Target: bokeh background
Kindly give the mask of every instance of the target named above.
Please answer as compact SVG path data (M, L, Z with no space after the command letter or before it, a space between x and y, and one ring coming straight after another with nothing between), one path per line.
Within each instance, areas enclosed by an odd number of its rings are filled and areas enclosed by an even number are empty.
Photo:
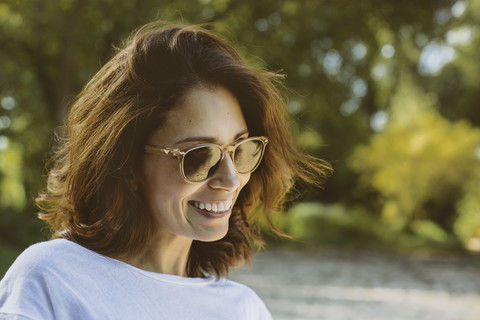
M316 250L323 248L396 252L429 252L470 255L480 250L480 55L480 0L395 1L391 0L241 0L101 0L0 0L0 272L1 276L18 254L30 244L42 240L48 232L43 224L37 221L33 199L45 185L46 170L54 141L54 129L61 125L70 104L86 82L112 54L133 29L154 19L162 19L183 23L214 23L212 28L236 42L250 64L285 73L289 97L288 105L297 144L302 150L325 159L333 165L335 172L326 182L324 190L303 189L299 186L301 202L291 203L278 223L297 240L287 241L268 236L269 246Z

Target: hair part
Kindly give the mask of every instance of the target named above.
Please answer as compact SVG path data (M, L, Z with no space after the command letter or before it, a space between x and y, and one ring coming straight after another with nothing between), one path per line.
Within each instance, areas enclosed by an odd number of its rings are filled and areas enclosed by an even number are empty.
M238 100L251 135L266 135L270 139L262 162L240 194L233 209L227 236L215 242L193 241L187 265L187 275L192 276L204 276L209 273L224 277L232 266L249 262L253 254L251 243L262 246L259 220L265 219L274 232L282 234L275 225L273 217L280 211L297 178L318 187L331 169L325 162L297 151L292 141L282 84L283 75L254 69L245 65L237 51L228 41L201 27L172 25L164 22L153 22L137 30L127 45L99 70L78 96L70 111L65 128L65 132L55 153L54 165L49 173L47 190L35 199L40 209L39 218L49 223L53 230L52 238L67 238L99 253L116 258L125 258L144 249L155 234L155 223L141 194L132 189L132 180L138 173L143 155L142 146L155 129L164 122L168 112L176 107L190 89L201 86L227 88Z

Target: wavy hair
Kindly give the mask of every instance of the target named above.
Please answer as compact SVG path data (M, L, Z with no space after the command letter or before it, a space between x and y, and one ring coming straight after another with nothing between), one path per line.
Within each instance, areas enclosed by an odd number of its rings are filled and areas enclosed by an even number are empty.
M40 209L39 217L52 227L52 238L66 238L101 254L120 259L143 250L155 233L155 223L140 192L132 190L130 181L138 173L143 155L142 147L149 135L165 121L166 114L175 107L190 89L200 86L224 86L239 100L250 134L268 136L269 142L262 163L242 190L233 209L227 236L215 242L193 241L186 269L188 276L204 276L208 274L225 277L232 266L250 261L253 253L252 242L261 245L260 225L264 220L275 233L282 234L275 226L274 215L280 211L297 178L317 186L331 169L325 162L297 151L292 142L282 85L283 75L255 69L246 65L232 44L203 27L174 25L163 22L152 22L138 29L126 44L92 78L73 103L53 160L53 166L49 173L47 190L39 195L36 201Z

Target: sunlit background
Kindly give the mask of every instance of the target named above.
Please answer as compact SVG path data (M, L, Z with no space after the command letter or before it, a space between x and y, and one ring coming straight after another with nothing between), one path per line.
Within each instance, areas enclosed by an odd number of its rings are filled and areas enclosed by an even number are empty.
M395 1L375 0L241 0L178 0L174 1L134 0L1 0L0 8L0 274L4 273L20 251L30 244L45 239L46 228L36 220L33 199L45 185L46 168L53 143L54 128L62 124L68 106L85 83L112 54L132 30L144 23L158 18L183 23L214 23L214 29L237 43L250 64L285 73L289 97L288 105L297 144L304 151L321 157L332 163L336 173L326 182L324 190L301 189L301 200L287 209L279 222L285 231L296 238L295 242L269 239L270 248L366 250L388 252L424 252L471 254L480 251L480 61L480 0Z

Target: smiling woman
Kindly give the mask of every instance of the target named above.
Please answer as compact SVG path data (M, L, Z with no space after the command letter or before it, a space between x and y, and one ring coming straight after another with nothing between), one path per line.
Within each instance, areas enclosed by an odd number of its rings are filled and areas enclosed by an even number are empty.
M262 216L253 216L253 211L261 214L275 232L272 216L279 211L296 178L317 186L330 168L324 162L298 152L292 144L285 104L278 88L280 75L248 68L230 43L205 29L191 26L177 26L157 21L140 28L126 45L88 83L73 105L49 175L48 191L38 197L37 202L41 210L39 217L51 225L53 239L32 246L19 256L0 284L0 315L14 318L49 319L270 319L270 314L256 294L247 287L225 279L230 268L250 261L253 252L251 242L261 245L261 237L252 224L258 225Z

